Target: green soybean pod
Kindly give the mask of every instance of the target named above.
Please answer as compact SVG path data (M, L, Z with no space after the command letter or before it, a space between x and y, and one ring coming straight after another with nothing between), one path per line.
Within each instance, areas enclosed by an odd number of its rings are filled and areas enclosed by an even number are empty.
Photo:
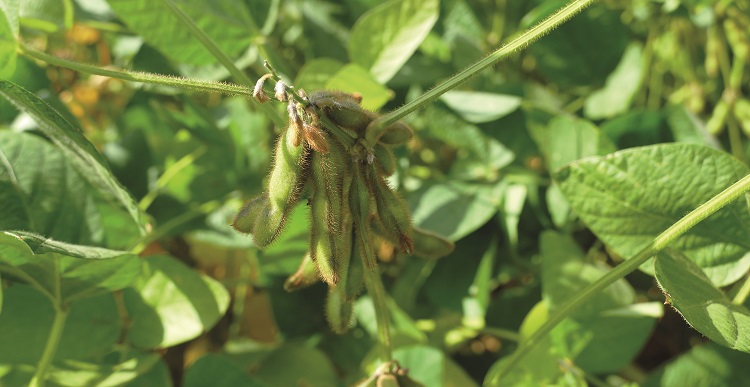
M430 259L440 258L449 254L453 251L455 247L453 243L445 238L433 232L413 226L412 229L412 238L414 245L414 255Z
M386 239L390 241L400 248L401 251L407 254L412 254L414 250L414 246L411 237L412 231L411 216L407 205L404 199L391 188L382 176L371 176L371 183L373 186L373 194L377 208L377 221L378 225Z
M390 147L386 146L379 142L374 147L373 153L378 166L380 169L380 174L384 176L390 176L395 172L396 168L396 159L394 154Z
M295 291L312 285L320 281L318 274L317 268L309 251L305 253L305 254L296 272L289 277L287 279L284 284L284 289L289 292Z
M323 111L328 118L342 128L357 136L361 135L372 120L376 118L377 114L360 107L361 98L356 98L354 95L339 91L322 90L314 92L310 95L310 102Z
M407 125L401 122L395 122L384 129L383 133L377 140L382 143L389 145L402 145L408 142L413 136L413 130Z
M337 333L342 334L348 331L353 326L354 318L354 314L353 301L346 300L343 290L338 286L331 286L329 289L328 296L326 300L325 309L326 318L332 330Z
M253 233L256 221L265 210L269 203L268 194L265 192L260 195L252 199L251 199L242 206L235 216L232 225L232 227L236 230L243 233Z
M352 247L352 217L349 211L348 202L349 189L351 185L351 175L344 150L333 142L330 153L325 154L315 153L312 158L311 163L313 198L311 202L311 208L313 216L313 232L315 239L312 248L314 258L324 281L330 284L334 284L346 279Z
M295 146L293 139L294 134L292 128L287 128L279 138L276 144L273 165L269 177L267 191L269 200L263 211L259 214L261 221L256 222L253 233L256 246L261 247L267 246L275 240L283 229L286 219L297 203L299 199L309 175L309 160L310 150L306 145Z
M355 300L365 287L364 279L364 252L365 250L363 244L367 239L367 243L372 243L367 236L363 238L362 233L357 225L355 225L352 237L352 247L346 281L343 285L345 296L347 300Z

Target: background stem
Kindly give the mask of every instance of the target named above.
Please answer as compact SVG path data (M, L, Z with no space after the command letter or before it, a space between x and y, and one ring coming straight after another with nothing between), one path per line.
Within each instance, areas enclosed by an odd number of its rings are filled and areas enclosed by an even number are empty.
M56 353L63 331L68 313L67 309L56 305L55 310L55 315L48 339L39 362L36 368L35 373L29 385L32 387L41 387L45 385L47 372Z

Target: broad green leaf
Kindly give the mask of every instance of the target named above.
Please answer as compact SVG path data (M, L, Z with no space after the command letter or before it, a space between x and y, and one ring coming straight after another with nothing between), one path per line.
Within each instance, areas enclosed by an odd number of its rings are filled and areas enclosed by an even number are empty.
M127 251L109 249L98 247L71 244L54 240L32 233L24 231L11 231L2 233L10 236L14 236L25 243L32 251L36 255L48 253L57 253L71 257L96 260L117 258L126 255L132 254Z
M471 184L454 181L446 182L429 182L415 192L408 196L407 200L415 224L422 228L433 231L453 241L460 239L483 225L497 212L504 194L505 184L501 182L492 184Z
M137 225L141 226L141 215L134 200L113 176L104 159L82 133L80 129L74 126L50 106L32 93L10 82L0 80L0 94L6 98L14 105L31 116L37 123L41 131L61 149L75 170L105 198L123 207L130 215Z
M252 377L239 366L226 356L214 354L206 354L193 363L185 372L183 384L184 387L201 387L210 385L216 387L233 387L237 386L256 387L262 387L263 385Z
M620 151L604 157L593 157L575 162L555 173L555 178L574 210L594 233L623 257L630 258L680 218L750 172L746 166L726 153L697 144L663 144ZM699 224L671 244L703 268L713 284L724 287L742 277L750 267L750 241L746 238L750 225L750 215L744 201L735 201ZM646 264L640 268L645 271L653 272Z
M531 132L537 144L544 155L549 170L553 171L575 160L590 156L603 155L617 150L606 136L602 135L601 131L592 123L584 119L566 115L559 115L552 119L546 127L531 126Z
M499 171L513 162L516 156L514 152L496 139L489 136L478 127L443 109L431 107L426 110L425 117L429 135L457 148L456 160L451 167L451 174L460 180L474 179L488 181L497 181Z
M158 354L152 353L130 351L123 353L118 353L116 357L108 357L101 361L88 361L68 360L54 364L49 374L49 379L57 385L73 387L82 386L122 386L128 383L136 381L140 377L155 371L152 383L143 382L140 386L172 386L166 367ZM164 381L159 384L153 384L157 381Z
M573 358L577 366L591 373L614 372L628 364L638 353L651 333L656 319L662 315L662 309L659 303L633 305L635 298L635 291L624 279L620 279L602 291L598 293L584 305L571 313L569 317L553 330L551 337L562 352ZM542 294L552 311L578 294L586 287L606 274L609 269L606 265L588 261L584 254L571 238L548 230L542 234L540 244L542 259Z
M254 374L257 379L269 386L286 386L301 385L331 387L339 385L337 375L332 363L324 353L317 349L299 345L286 345L272 353L261 363Z
M16 65L19 28L19 0L0 0L0 79L6 79L14 73Z
M328 80L325 85L325 89L338 90L354 93L358 93L362 95L362 105L365 109L372 110L377 110L385 104L392 96L392 92L373 79L367 70L356 64L348 64L343 67Z
M748 354L728 349L709 342L703 345L699 345L682 354L665 366L650 374L642 387L681 387L691 385L706 387L716 387L739 386L744 385L750 378L750 369L747 365L750 359Z
M510 95L497 94L484 92L462 91L453 90L444 94L439 98L445 103L465 120L471 123L482 123L494 121L509 114L519 108L521 104L521 97Z
M91 187L61 150L39 137L26 133L2 131L0 137L0 206L5 216L0 217L0 229L11 230L26 230L55 240L85 245L108 245L122 248L132 244L139 234L137 226L131 221L127 213L114 204L108 202Z
M63 2L54 0L22 0L20 6L20 15L22 19L22 24L26 27L30 27L40 29L50 33L54 33L65 24L65 8Z
M199 273L173 258L168 256L150 256L143 261L144 273L140 282L124 291L124 302L133 323L128 331L128 339L135 346L141 348L162 348L172 346L192 339L211 328L224 314L228 307L229 297L225 288L213 279Z
M411 379L422 383L426 386L433 386L437 387L448 386L464 386L469 387L478 385L465 372L462 368L457 365L442 351L436 348L423 345L399 347L393 353L393 358L398 361L401 366L409 370L408 375Z
M577 85L599 85L604 83L606 79L615 68L620 60L629 40L629 31L620 19L620 13L606 7L592 7L554 30L548 35L531 46L530 51L537 60L536 64L541 72L550 80L562 87Z
M140 273L140 261L138 257L129 253L86 246L65 245L61 247L57 245L53 251L71 251L77 258L42 249L42 253L35 253L31 246L36 246L36 242L27 243L22 237L3 231L0 235L0 271L6 276L29 284L42 291L51 299L61 303L118 290L130 285Z
M5 290L5 310L0 316L0 345L3 349L0 353L0 364L35 365L39 360L47 341L56 312L51 303L38 290L24 284L16 284ZM55 361L72 360L100 359L109 352L118 339L122 328L114 298L110 293L81 300L70 305L58 349L55 354Z
M669 303L680 313L691 326L708 338L720 345L745 352L750 352L750 312L746 307L732 303L726 295L714 286L704 270L689 259L674 251L661 254L655 259L655 272L656 278Z
M298 72L294 82L295 87L302 88L307 91L326 89L326 83L333 78L335 74L344 67L344 64L337 60L329 58L318 58L306 62Z
M210 53L172 13L162 1L136 0L109 0L108 2L114 11L130 29L143 37L145 41L176 61L186 64L199 65L211 64L217 61ZM250 18L247 8L242 2L231 0L222 0L207 2L195 0L173 0L177 7L190 17L201 30L223 51L231 56L236 56L250 44L252 37L258 33L251 27L254 23Z
M439 4L438 0L391 0L372 9L360 17L352 28L349 44L349 56L351 60L368 70L378 82L385 83L393 77L412 55L430 31L438 18Z
M593 92L586 98L584 106L584 115L593 120L613 117L627 111L635 95L640 88L644 70L644 65L641 45L635 43L628 46L623 55L617 67L607 78L604 88Z

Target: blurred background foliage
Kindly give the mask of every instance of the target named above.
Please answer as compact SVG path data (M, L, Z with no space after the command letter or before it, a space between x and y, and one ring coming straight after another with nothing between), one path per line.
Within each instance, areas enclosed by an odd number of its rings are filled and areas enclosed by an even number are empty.
M750 127L749 75L750 5L749 1L651 0L601 0L518 55L482 73L404 120L415 129L415 139L397 151L398 170L391 182L406 196L416 224L456 240L456 252L436 262L398 255L385 243L378 251L383 276L393 301L395 355L416 379L430 386L480 385L492 364L514 350L518 337L555 303L555 296L592 281L621 259L578 222L548 173L574 160L632 147L672 141L710 144L747 162ZM58 179L58 202L37 202L62 225L44 235L66 242L128 250L139 242L152 267L169 267L172 261L157 257L170 256L221 282L232 298L227 312L210 331L160 340L148 336L118 337L121 321L108 328L106 346L87 352L89 361L121 345L138 351L142 367L132 375L131 385L170 385L318 386L351 384L372 372L376 339L372 306L366 296L357 304L358 325L343 337L331 334L323 316L324 285L289 294L281 287L306 250L308 220L300 207L281 241L261 252L229 227L229 219L243 201L261 192L275 137L280 131L254 101L93 76L46 64L21 55L5 78L34 93L82 128L150 220L145 240L116 212L72 186L77 180L46 142L36 136L34 120L0 100L0 150L33 151L28 157L50 157L41 179ZM407 2L420 22L410 29L383 23L381 1L226 0L209 2L183 0L177 3L253 80L265 72L261 62L268 60L286 81L307 90L326 88L361 92L367 108L388 112L477 60L563 5L565 1L454 0ZM541 380L568 385L626 385L631 382L678 386L682 374L724 386L747 377L747 355L704 343L670 308L661 308L662 295L649 275L634 273L603 296L603 309L645 304L652 310L629 320L615 317L570 321L549 338L553 355L534 352L517 376L518 385L534 385ZM19 19L22 44L77 62L210 80L229 80L229 73L158 2L113 0L22 0ZM5 277L0 329L35 324L35 316L20 312L39 295ZM393 35L390 48L407 54L383 65L371 40L379 26ZM83 222L89 227L78 235L64 232L66 225ZM552 258L561 252L578 270L565 269ZM71 335L90 340L84 324ZM574 285L562 283L563 273L575 276ZM135 304L127 289L117 296ZM100 311L102 322L118 316ZM6 218L2 229L18 229ZM40 192L52 199L56 192Z

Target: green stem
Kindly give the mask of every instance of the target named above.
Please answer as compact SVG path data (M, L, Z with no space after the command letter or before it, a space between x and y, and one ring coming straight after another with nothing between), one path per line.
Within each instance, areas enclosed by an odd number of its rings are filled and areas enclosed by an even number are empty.
M750 175L747 175L705 203L686 215L658 236L649 244L634 256L611 270L598 280L581 291L556 310L554 314L537 330L521 343L519 347L501 367L488 378L489 385L499 385L500 379L516 366L549 332L576 309L601 291L626 275L634 271L641 265L659 252L676 239L684 234L697 224L750 190Z
M56 353L63 331L68 313L67 309L56 306L55 315L49 336L40 360L37 365L35 373L30 383L30 387L41 387L45 385L47 372Z
M252 95L252 90L240 85L213 81L208 81L186 78L181 78L151 73L138 72L121 69L105 68L89 65L67 60L46 54L23 45L19 45L20 52L27 56L53 65L74 70L79 72L103 76L120 79L128 81L147 83L205 92L214 92L231 95L241 95L249 97Z
M506 44L482 59L443 82L414 100L372 122L368 128L368 143L373 144L378 137L383 128L398 121L405 116L436 99L446 92L453 89L473 76L520 51L569 19L580 12L596 0L574 0L550 16L516 37ZM373 132L371 137L369 132Z
M139 202L138 206L141 211L145 212L153 202L164 187L185 168L190 165L207 151L207 146L201 146L194 151L184 156L168 167L164 172L157 180L155 188L147 193Z
M493 336L502 339L517 342L522 340L520 334L514 331L501 328L490 327L486 327L480 330L481 333Z

